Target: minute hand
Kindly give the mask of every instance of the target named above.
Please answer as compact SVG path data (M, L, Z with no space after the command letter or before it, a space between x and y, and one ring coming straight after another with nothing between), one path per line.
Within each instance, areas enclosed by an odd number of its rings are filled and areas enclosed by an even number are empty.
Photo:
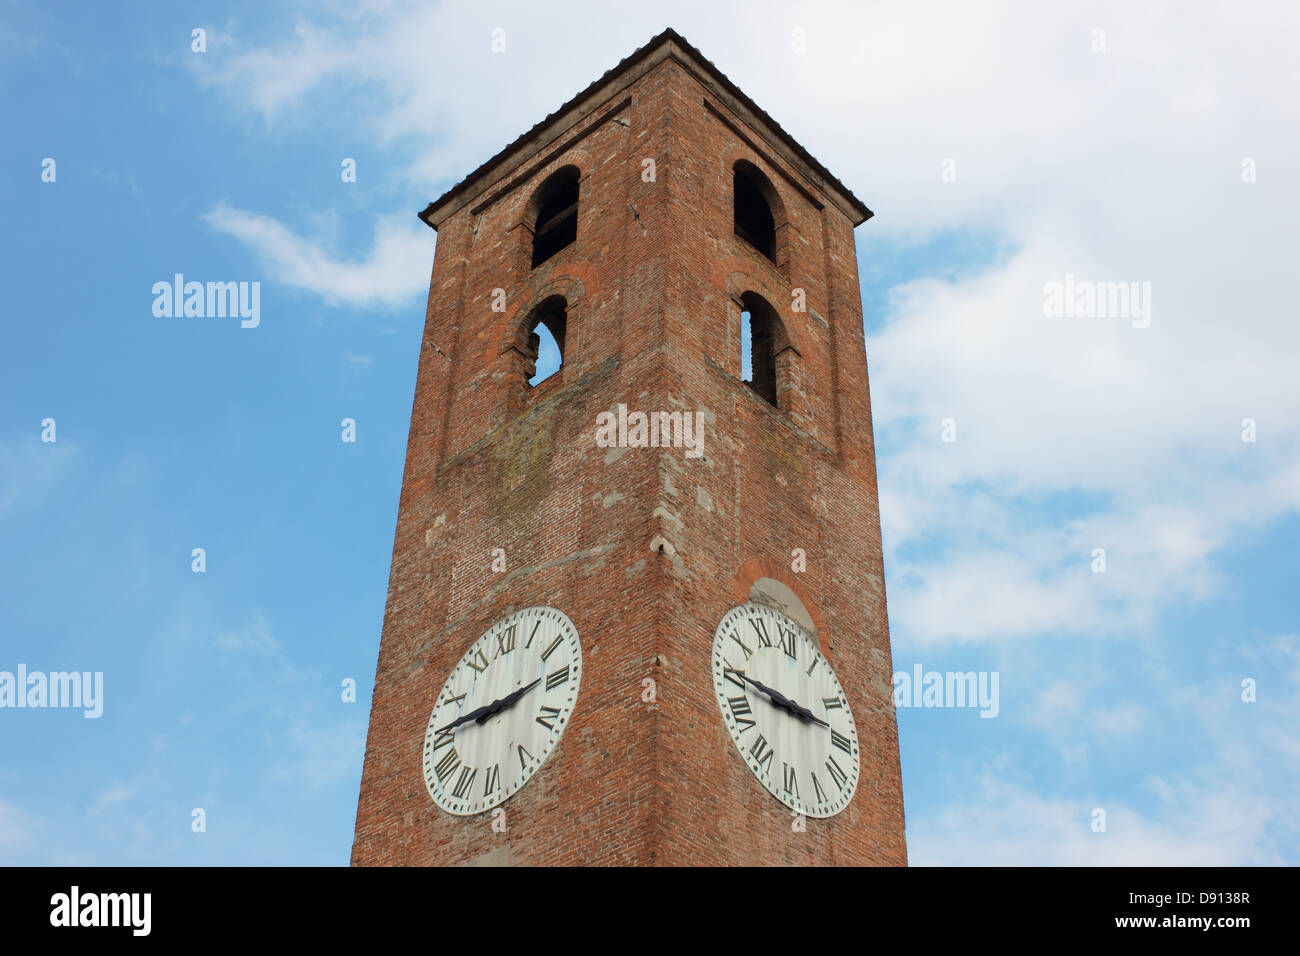
M514 704L524 694L540 682L540 678L515 691L510 694L461 716L451 723L436 731L436 733L443 733L456 728L471 721L475 721L480 724L490 717Z
M808 709L785 697L777 691L747 676L742 674L743 679L768 696L775 705L800 718L812 721L826 727L830 727L827 722L818 718Z

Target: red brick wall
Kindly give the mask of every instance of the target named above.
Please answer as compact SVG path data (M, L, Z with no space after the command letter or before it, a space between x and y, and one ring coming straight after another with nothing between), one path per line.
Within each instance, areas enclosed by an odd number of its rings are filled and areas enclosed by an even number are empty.
M529 863L534 864L905 864L902 806L866 369L852 220L798 169L742 141L703 101L740 123L695 71L669 57L605 99L556 142L585 135L489 203L528 163L488 181L439 228L354 842L353 864ZM752 778L728 737L714 697L709 662L713 631L757 567L791 585L808 605L852 707L863 752L856 797L845 811L792 833L790 812ZM494 834L491 813L457 818L436 809L425 790L420 757L431 706L448 672L466 648L501 615L533 604L551 604L570 616L582 637L584 674L573 717L555 753L520 793L504 803L508 831ZM740 381L740 294L758 291L778 309L799 357L789 416L767 405ZM682 449L600 449L595 444L595 416L623 402L632 409L706 412L704 458L686 459ZM547 174L571 162L582 170L578 241L530 273L526 203ZM751 161L773 182L786 220L778 268L732 234L732 163ZM530 393L511 345L531 305L558 291L570 300L565 362L561 372ZM790 311L794 286L806 290L808 313ZM807 572L790 571L792 548L807 551ZM507 572L492 573L491 549L507 553ZM657 681L657 703L641 701L645 677ZM495 288L506 290L507 312L490 311ZM642 181L644 158L656 161L657 182ZM676 555L650 551L656 535L668 540ZM629 125L603 119L609 108L632 98L616 115Z

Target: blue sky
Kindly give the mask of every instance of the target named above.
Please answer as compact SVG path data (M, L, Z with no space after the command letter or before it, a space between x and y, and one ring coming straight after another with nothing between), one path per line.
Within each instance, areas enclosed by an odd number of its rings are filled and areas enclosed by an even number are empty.
M8 135L0 154L7 290L0 355L0 669L103 671L104 716L92 721L73 710L0 709L0 863L344 864L348 860L434 235L414 212L668 23L682 32L878 213L857 235L876 427L895 668L998 672L999 716L959 708L899 709L909 848L913 863L1300 863L1300 628L1296 565L1300 520L1300 335L1295 331L1298 91L1285 54L1300 38L1296 13L1095 4L1086 14L1011 3L995 17L953 2L842 6L747 5L748 18L671 2L593 19L576 4L254 4L228 6L9 4L0 20L0 79ZM156 318L151 287L178 272L192 280L261 282L260 326L244 330L236 318ZM1151 320L1045 317L1044 284L1065 278L1151 283ZM580 38L563 24L580 15L592 25ZM341 442L342 419L355 419L357 442ZM357 182L341 182L343 159L356 160ZM192 810L205 809L207 832L191 832ZM208 569L192 573L191 550L202 547ZM1106 573L1091 570L1095 547L1106 548ZM1243 418L1257 422L1256 442L1241 441ZM494 28L505 29L505 53L489 49ZM1244 678L1256 681L1256 702L1241 701ZM340 699L344 679L356 680L357 701Z

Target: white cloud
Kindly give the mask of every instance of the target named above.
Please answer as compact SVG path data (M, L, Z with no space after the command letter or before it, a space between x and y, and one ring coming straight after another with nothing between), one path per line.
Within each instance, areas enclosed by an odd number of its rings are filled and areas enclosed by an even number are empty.
M1090 718L1097 729L1103 733L1121 737L1130 737L1142 730L1146 714L1141 706L1131 703L1122 703L1114 706L1098 710Z
M432 260L432 233L412 217L389 216L378 219L372 250L363 262L351 263L331 256L320 242L302 238L274 218L218 204L203 218L215 229L245 242L276 282L321 295L327 302L350 305L406 304L426 288Z
M120 804L134 797L136 793L135 788L121 782L115 782L102 792L95 800L87 810L87 816L96 816L106 809Z
M1076 680L1056 680L1039 692L1030 713L1032 720L1046 728L1058 727L1075 716L1079 711L1084 699L1084 690Z
M1059 679L1047 685L1027 709L1031 725L1042 729L1062 759L1059 768L1036 745L1005 752L947 783L942 802L908 809L909 861L918 865L1274 865L1292 861L1300 838L1300 749L1294 729L1300 725L1300 682L1285 676L1285 663L1300 652L1300 638L1288 634L1252 648L1263 672L1284 674L1256 704L1241 702L1237 676L1231 673L1190 684L1173 673L1107 687L1107 675L1093 667L1084 679ZM1100 767L1109 760L1147 760L1163 768L1146 774L1137 786L1121 782ZM1142 701L1124 700L1093 706L1090 695L1101 689L1142 694ZM1158 748L1173 739L1191 741L1191 762ZM1105 810L1105 833L1092 831L1093 810ZM1015 707L1004 698L1004 710Z
M29 435L0 442L0 520L4 519L21 501L26 513L31 514L76 464L79 450L77 445L66 439L47 444L40 440L41 427L37 421Z
M301 19L295 24L291 39L258 49L243 48L236 37L225 31L210 31L214 48L225 55L220 58L190 58L185 61L201 84L222 86L239 90L246 106L252 108L270 125L288 108L293 107L305 93L341 71L355 71L365 66L364 52L349 45L347 37L334 31L320 29Z
M238 630L227 630L220 633L213 639L213 645L221 650L234 651L250 651L278 656L283 656L283 644L272 634L270 621L262 613L256 613L248 625Z
M1068 797L1043 795L992 770L978 777L972 792L909 826L909 861L912 865L1007 866L1101 865L1122 866L1273 865L1284 862L1269 833L1282 811L1245 782L1229 780L1213 782L1150 780L1151 788L1164 796L1155 812L1142 813L1121 802L1089 796ZM1105 811L1105 832L1092 831L1094 809Z
M277 783L304 783L313 789L329 786L350 778L360 779L361 767L358 756L364 752L366 732L365 712L359 710L348 719L332 721L325 725L319 716L304 713L289 718L287 727L280 739L281 748L286 755L293 755L267 770L268 779Z

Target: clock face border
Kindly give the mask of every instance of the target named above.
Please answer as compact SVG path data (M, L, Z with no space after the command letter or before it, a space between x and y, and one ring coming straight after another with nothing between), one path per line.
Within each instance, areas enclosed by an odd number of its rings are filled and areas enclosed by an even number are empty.
M568 615L554 607L535 605L512 612L497 620L468 647L453 667L440 688L427 725L421 751L424 787L437 808L455 817L475 816L497 807L518 793L533 779L557 748L573 713L581 684L582 654L579 632ZM447 754L438 744L437 728L515 688L501 683L492 691L467 700L453 713L449 700L467 679L474 686L468 672L476 670L472 662L487 658L489 666L497 661L489 652L500 647L508 629L533 620L552 623L544 640L536 640L539 668L526 671L543 681L503 715L516 714L515 708L525 705L519 723L530 728L535 719L521 720L540 706L559 704L558 713L545 715L553 722L548 725L538 716L535 721L548 729L536 757L524 747L518 757L522 768L507 781L503 780L495 793L475 800L458 798L435 771ZM553 665L566 665L567 679L552 687L546 670ZM549 665L543 654L553 641L567 655ZM472 727L469 732L481 731L503 717L499 714L482 727ZM525 639L521 629L515 635L513 647L520 647ZM538 694L538 700L527 701L530 694ZM453 737L452 752L457 752ZM523 753L530 758L525 765ZM534 633L528 643L539 636Z
M733 607L724 615L715 632L710 654L715 696L726 732L746 768L768 793L789 809L814 818L831 818L844 810L852 802L861 773L861 749L849 702L829 660L822 654L817 638L783 612L753 601ZM789 681L766 681L769 687L788 695L832 725L825 732L835 731L849 747L845 781L838 789L833 800L815 803L790 799L775 768L781 754L771 757L772 749L767 747L769 772L762 769L763 763L741 739L751 728L765 739L758 727L741 727L728 700L739 696L736 685L726 672L735 663L747 671L752 658L732 638L738 634L753 654L781 655L777 624L802 644L801 658L826 675L819 680L834 691L833 696L818 695L817 700L807 699L811 678L796 691ZM755 628L745 634L742 627L753 617L767 619L774 644L760 647ZM744 695L751 714L761 708L776 710L763 694L750 686ZM799 721L794 715L773 712L770 719ZM834 779L827 762L820 767L827 776L828 786ZM838 699L837 707L824 709L824 700ZM772 676L765 671L751 676L760 681ZM844 755L835 750L829 756L844 759ZM796 767L796 773L810 770Z

